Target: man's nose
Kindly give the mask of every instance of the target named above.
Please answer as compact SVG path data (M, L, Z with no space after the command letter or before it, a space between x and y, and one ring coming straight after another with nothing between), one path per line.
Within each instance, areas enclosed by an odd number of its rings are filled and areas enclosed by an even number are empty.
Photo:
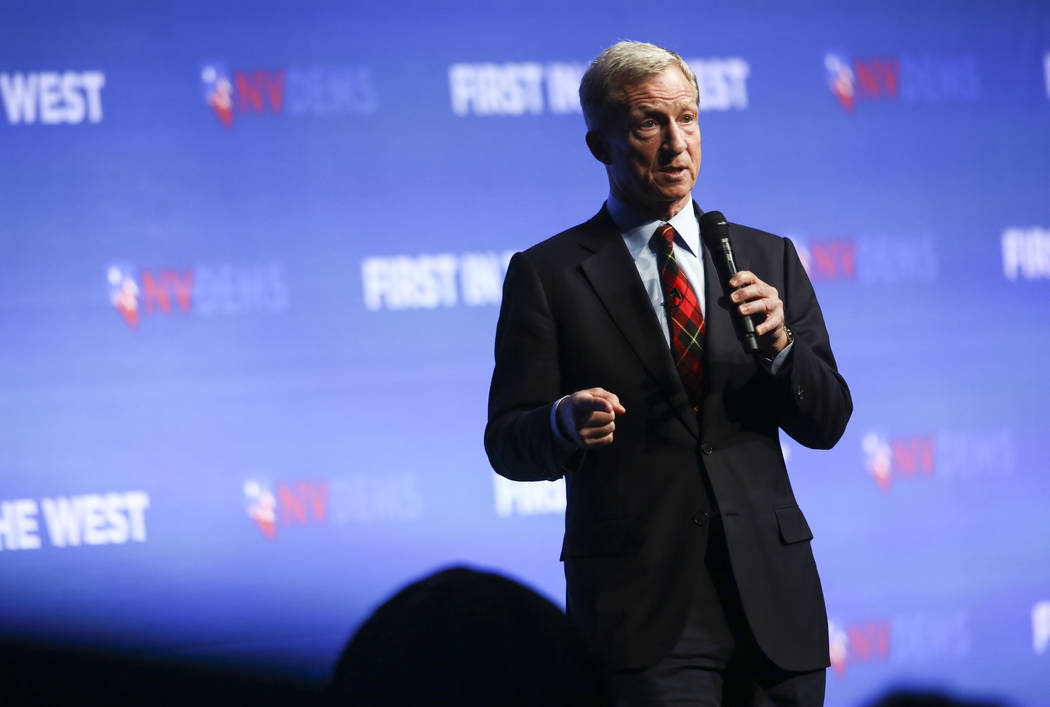
M687 144L683 130L675 121L669 122L664 134L664 141L663 146L665 151L671 154L678 154L686 150Z

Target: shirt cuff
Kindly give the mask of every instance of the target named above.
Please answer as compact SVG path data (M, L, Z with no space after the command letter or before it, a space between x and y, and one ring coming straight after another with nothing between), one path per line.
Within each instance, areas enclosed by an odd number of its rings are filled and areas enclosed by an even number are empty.
M557 414L558 408L561 402L571 396L567 395L559 399L552 405L549 418L551 430L556 447L562 451L573 451L579 448L578 439L569 439L561 431L557 421Z
M777 355L772 361L770 365L770 373L774 375L778 372L785 362L789 353L792 349L794 345L794 341L792 340Z

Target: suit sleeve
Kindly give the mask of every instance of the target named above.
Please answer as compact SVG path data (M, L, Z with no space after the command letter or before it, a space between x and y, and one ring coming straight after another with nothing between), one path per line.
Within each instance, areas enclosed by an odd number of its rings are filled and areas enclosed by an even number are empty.
M778 406L779 425L797 442L810 448L829 449L841 438L853 409L852 399L847 384L838 371L823 317L810 281L790 240L784 239L784 291L782 295L787 325L793 332L795 342L787 362L775 375L784 387Z
M503 295L495 341L495 365L489 394L488 417L484 440L486 451L494 471L510 479L522 481L556 479L563 473L556 460L553 433L550 426L550 408L561 395L556 329L542 281L525 253L517 253L510 261L504 284Z

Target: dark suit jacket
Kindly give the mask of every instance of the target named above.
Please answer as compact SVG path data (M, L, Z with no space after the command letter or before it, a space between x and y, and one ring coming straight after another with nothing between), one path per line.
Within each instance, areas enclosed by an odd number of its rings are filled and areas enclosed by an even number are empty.
M795 343L786 363L775 376L739 344L723 274L716 271L711 253L704 248L706 291L705 392L699 416L689 402L654 311L617 227L604 207L594 218L514 256L508 268L496 339L485 446L494 469L510 480L566 479L568 501L563 549L569 613L618 667L653 665L669 651L683 629L696 577L703 564L706 499L702 475L706 474L722 517L732 566L745 612L759 645L771 660L786 670L814 670L828 665L827 620L822 592L810 547L811 532L791 489L778 438L778 427L807 447L830 448L841 437L853 407L848 389L836 368L823 318L810 283L790 241L735 224L730 225L738 268L751 270L779 291ZM550 425L550 405L563 395L598 385L618 395L627 412L617 417L613 444L565 459L557 455Z

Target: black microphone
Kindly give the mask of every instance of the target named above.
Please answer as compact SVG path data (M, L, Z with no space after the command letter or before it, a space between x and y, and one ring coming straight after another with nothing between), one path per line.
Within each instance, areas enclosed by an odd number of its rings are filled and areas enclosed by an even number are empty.
M736 266L730 237L728 224L723 214L718 211L707 211L700 217L700 226L702 238L712 253L721 253L729 279L738 272ZM739 310L735 310L742 319L744 332L743 346L747 352L758 352L758 345L753 322L751 316L739 315Z

